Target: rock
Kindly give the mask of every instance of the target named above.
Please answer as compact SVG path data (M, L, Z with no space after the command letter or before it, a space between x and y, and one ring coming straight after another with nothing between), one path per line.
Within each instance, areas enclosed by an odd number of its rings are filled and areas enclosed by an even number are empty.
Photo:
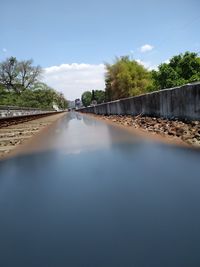
M198 139L200 139L200 134L199 133L195 133L194 137Z
M154 126L154 129L159 129L160 128L160 124L158 123L157 122Z
M199 121L187 122L179 121L174 119L173 121L162 118L149 117L145 116L127 116L117 115L113 115L111 116L106 116L105 119L108 119L116 123L118 123L125 126L131 126L137 129L139 128L142 130L148 131L155 134L158 134L167 136L167 135L176 137L180 138L185 142L189 143L193 145L200 145L200 123Z
M200 124L200 122L198 121L193 121L191 122L192 126L196 126Z
M192 138L191 137L188 133L187 135L183 135L182 138L182 140L186 141Z

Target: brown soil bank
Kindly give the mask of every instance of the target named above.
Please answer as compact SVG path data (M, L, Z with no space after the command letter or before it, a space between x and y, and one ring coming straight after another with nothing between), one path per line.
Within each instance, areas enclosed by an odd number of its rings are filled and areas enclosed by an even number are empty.
M190 121L186 122L175 120L169 120L160 118L141 116L112 115L108 116L98 115L93 115L95 116L114 123L130 128L141 130L144 132L150 133L155 136L164 138L172 141L172 143L187 144L198 147L200 147L200 121Z

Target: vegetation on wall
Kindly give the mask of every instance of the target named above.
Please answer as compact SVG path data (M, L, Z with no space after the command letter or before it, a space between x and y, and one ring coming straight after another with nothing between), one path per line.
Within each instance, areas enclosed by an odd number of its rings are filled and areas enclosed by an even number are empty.
M138 95L149 92L182 85L193 82L200 81L200 59L197 53L185 52L184 54L180 54L171 58L168 63L164 63L158 66L158 70L151 71L147 69L136 61L131 59L127 56L116 58L114 64L106 64L106 75L105 80L106 86L105 91L106 97L106 101L109 101L129 97Z
M138 95L152 91L178 86L193 82L200 81L200 59L197 53L189 52L185 52L184 54L180 54L173 57L166 63L159 65L157 70L149 70L135 60L131 60L128 56L123 56L115 59L114 64L106 64L105 87L105 91L99 90L85 91L82 95L81 99L84 106L88 106L95 103L99 104L104 102ZM30 107L45 109L54 109L55 107L59 109L66 109L68 103L63 94L58 92L52 88L43 83L39 82L42 72L42 68L39 66L34 66L32 60L26 60L18 61L15 57L11 57L0 63L0 105L8 105Z

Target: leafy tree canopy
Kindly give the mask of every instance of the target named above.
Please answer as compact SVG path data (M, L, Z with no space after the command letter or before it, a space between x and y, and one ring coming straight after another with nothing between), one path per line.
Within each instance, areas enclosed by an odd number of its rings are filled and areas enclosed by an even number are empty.
M40 66L33 66L33 60L28 60L18 61L15 57L12 57L8 58L4 61L0 63L0 83L2 83L8 90L12 90L16 92L16 93L20 93L25 89L32 87L38 80L42 72L42 70Z
M82 94L81 98L82 102L85 107L89 106L92 100L92 93L90 91L86 91Z
M89 106L93 101L96 101L97 104L100 104L104 102L105 100L105 91L101 90L93 90L91 91L86 91L82 94L81 98L82 102L85 107Z
M67 100L65 98L62 93L57 92L53 89L44 84L40 83L42 84L37 84L37 86L32 88L33 90L26 89L21 92L20 94L14 91L8 91L5 87L5 86L1 84L0 87L0 105L7 105L25 107L39 108L42 109L52 110L56 107L59 109L66 109L68 104Z
M150 73L140 64L134 60L130 60L129 56L123 56L115 60L114 64L106 64L106 70L107 68L106 77L106 100L114 100L134 96L139 94L144 93L150 90L152 85L152 81Z
M175 56L171 58L168 64L166 63L161 64L158 68L158 71L152 71L152 76L154 81L154 85L155 89L162 89L183 85L191 82L200 81L200 58L199 58L197 53L189 52L184 52L186 53Z
M104 102L105 100L105 91L101 90L95 90L94 93L94 98L97 102L97 104L100 104Z
M41 66L33 66L33 60L28 60L18 61L15 57L11 57L0 63L0 105L8 105L26 107L30 107L50 110L55 109L67 109L68 103L63 94L58 92L44 83L39 82L39 78L42 72Z

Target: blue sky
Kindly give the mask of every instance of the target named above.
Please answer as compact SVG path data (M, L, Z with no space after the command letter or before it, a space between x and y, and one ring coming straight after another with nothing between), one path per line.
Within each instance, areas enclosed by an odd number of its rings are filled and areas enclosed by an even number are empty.
M26 59L33 58L35 64L38 64L49 71L44 80L51 85L63 91L68 98L78 97L81 89L81 79L78 79L78 75L85 76L81 72L81 66L84 69L88 83L84 79L83 86L85 90L90 86L103 87L102 74L103 69L101 64L105 62L112 62L115 56L127 55L128 54L139 61L144 63L148 67L154 67L174 55L187 50L192 51L200 51L200 36L199 32L200 24L200 0L170 0L166 1L150 0L138 0L134 1L128 0L108 0L94 1L88 0L84 1L76 0L71 1L61 0L54 1L48 0L36 0L32 1L24 0L0 0L1 18L0 51L0 61L10 56L15 56L19 59ZM59 74L58 70L60 65L62 65L62 77L67 76L70 71L74 71L69 84L67 86L68 80L63 80L63 83L56 83L59 79ZM95 70L92 74L91 81L89 72L86 73L87 65L90 70L97 68L98 75L94 77ZM74 78L78 87L72 86ZM145 47L141 52L141 47L145 45L150 45ZM56 74L52 71L56 70Z

